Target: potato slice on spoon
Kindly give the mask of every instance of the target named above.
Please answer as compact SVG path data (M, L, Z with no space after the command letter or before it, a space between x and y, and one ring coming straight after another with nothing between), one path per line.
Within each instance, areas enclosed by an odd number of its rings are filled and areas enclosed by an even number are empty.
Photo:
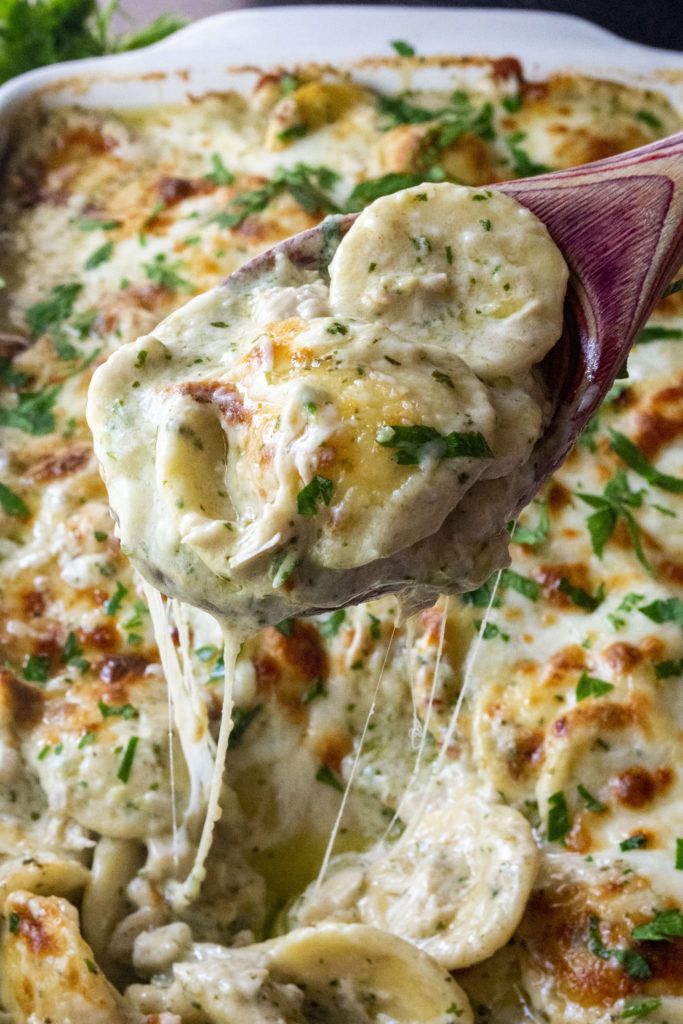
M566 454L615 379L635 336L683 258L683 137L677 136L631 153L573 170L482 189L433 182L378 200L359 215L336 216L253 259L216 288L171 315L151 335L119 350L94 374L87 414L123 544L144 575L162 590L207 609L243 631L396 591L408 611L431 604L440 593L470 590L508 560L506 523L526 504Z

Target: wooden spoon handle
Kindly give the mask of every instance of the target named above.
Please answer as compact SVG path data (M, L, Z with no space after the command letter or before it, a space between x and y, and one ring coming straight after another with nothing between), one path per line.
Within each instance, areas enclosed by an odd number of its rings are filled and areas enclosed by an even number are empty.
M546 375L559 401L556 415L532 462L534 475L520 491L520 508L542 481L559 465L617 377L635 338L683 260L683 132L639 149L577 168L528 179L507 182L497 186L533 211L544 222L570 267L564 343L556 347L546 364ZM558 391L558 381L566 382Z
M573 288L591 333L601 336L602 343L623 361L622 344L635 337L683 260L683 132L642 148L581 167L534 178L504 183L499 187L532 210L546 225L570 266Z

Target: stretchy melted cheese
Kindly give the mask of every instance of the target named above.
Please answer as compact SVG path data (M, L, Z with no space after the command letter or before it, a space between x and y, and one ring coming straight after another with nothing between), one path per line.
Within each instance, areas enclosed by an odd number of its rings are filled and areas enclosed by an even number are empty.
M291 614L348 603L372 589L467 589L504 557L498 508L475 510L486 528L473 548L471 533L451 529L447 551L424 548L479 481L508 478L527 458L542 429L549 402L533 368L560 336L567 269L545 227L528 210L502 194L443 183L422 185L375 201L356 221L339 244L327 270L302 269L281 250L267 273L230 282L192 301L147 336L115 353L94 376L87 413L123 544L136 563L164 589L247 626L279 621Z

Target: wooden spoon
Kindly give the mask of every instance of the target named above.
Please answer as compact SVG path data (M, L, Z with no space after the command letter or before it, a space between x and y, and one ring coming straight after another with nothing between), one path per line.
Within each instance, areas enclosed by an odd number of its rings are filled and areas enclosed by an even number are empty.
M505 526L528 503L566 455L606 395L625 362L632 343L683 260L683 133L643 148L579 168L491 186L517 199L545 223L570 268L562 337L540 365L554 403L550 423L526 462L510 475L494 480L479 478L433 534L383 559L348 570L328 570L327 589L312 592L310 580L303 607L281 589L261 600L260 621L276 622L290 614L310 614L390 593L400 593L404 614L431 605L441 593L472 589L506 560L508 536ZM295 265L326 275L336 247L359 215L330 216L315 228L291 237L245 264L222 283L221 289L243 293L271 271L280 253ZM231 590L223 603L219 587L216 597L205 593L200 603L216 614L234 615L240 610ZM146 576L167 593L177 591L159 568L140 561ZM184 599L197 600L197 594L177 593Z

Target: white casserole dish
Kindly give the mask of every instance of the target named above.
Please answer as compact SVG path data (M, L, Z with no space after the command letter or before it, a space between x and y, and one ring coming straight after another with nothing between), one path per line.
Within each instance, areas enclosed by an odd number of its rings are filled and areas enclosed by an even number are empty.
M228 12L200 20L152 47L124 54L82 60L41 68L20 76L0 87L0 151L6 143L9 129L18 112L31 97L40 93L46 103L76 102L89 106L134 107L181 101L189 94L198 95L210 90L250 88L258 70L307 62L356 67L356 74L377 88L401 88L389 39L408 39L420 56L451 55L517 56L529 78L569 70L655 87L666 93L676 106L683 106L683 53L642 46L620 38L580 18L554 13L484 9L415 8L398 6L303 5ZM411 82L417 87L447 87L449 67L432 64L419 70Z

